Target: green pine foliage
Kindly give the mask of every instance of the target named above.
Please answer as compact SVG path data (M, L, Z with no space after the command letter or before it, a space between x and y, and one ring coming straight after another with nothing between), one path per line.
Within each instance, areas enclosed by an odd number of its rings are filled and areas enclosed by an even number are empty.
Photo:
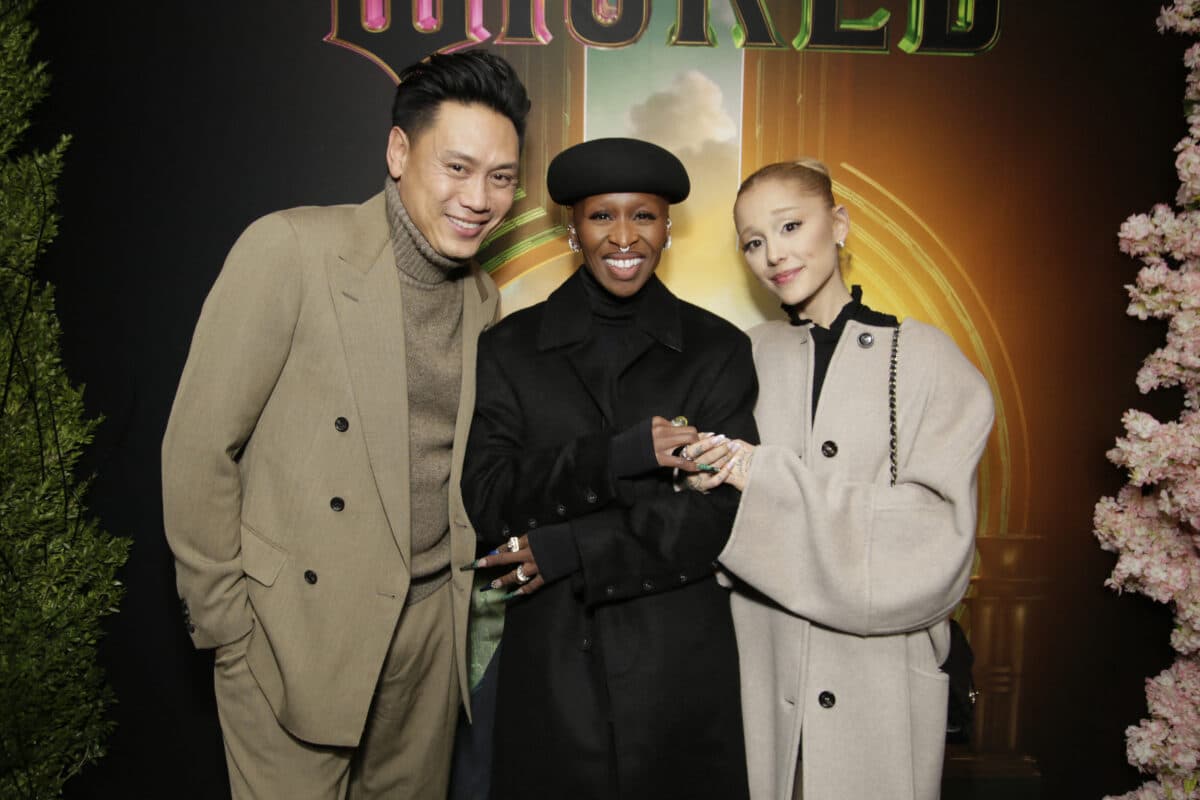
M49 80L43 64L29 64L35 32L28 18L36 0L0 0L0 792L2 798L59 798L65 781L104 753L104 741L113 726L104 713L113 699L95 660L102 617L115 611L122 589L114 574L126 559L129 541L108 536L86 512L82 501L88 482L75 477L76 466L99 421L85 418L81 389L71 385L59 359L59 327L50 286L36 279L36 264L56 234L55 189L68 143L65 136L45 153L21 147L32 109L46 95Z

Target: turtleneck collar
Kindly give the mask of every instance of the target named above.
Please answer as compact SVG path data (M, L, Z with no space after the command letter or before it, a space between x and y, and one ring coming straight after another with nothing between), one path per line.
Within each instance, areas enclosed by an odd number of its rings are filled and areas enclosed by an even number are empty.
M468 272L468 262L449 258L436 251L410 218L400 197L396 182L389 177L385 181L384 195L395 260L399 270L415 281L424 284L436 284L461 278Z
M603 321L632 321L635 317L643 299L646 295L645 286L632 296L626 297L619 297L609 292L594 276L586 265L581 268L581 282L593 315Z

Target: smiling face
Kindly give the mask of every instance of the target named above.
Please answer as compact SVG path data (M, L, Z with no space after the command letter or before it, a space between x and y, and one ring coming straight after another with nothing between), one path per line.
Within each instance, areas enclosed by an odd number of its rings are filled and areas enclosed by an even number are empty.
M588 270L607 291L618 297L628 297L637 293L651 277L660 260L661 253L668 236L668 202L658 195L642 193L614 193L585 197L574 205L572 211L575 230Z
M758 182L744 191L735 204L734 215L740 246L747 264L756 277L786 304L799 306L804 315L826 328L851 298L840 275L837 243L844 240L850 229L848 214L843 206L830 207L829 201L820 195L804 191L795 181L784 178L770 178Z
M516 129L507 117L483 105L444 101L438 108L434 121L412 138L399 128L393 127L389 136L387 155L389 172L396 181L404 208L418 229L436 251L452 259L463 260L473 257L488 234L498 226L513 204L517 180L519 145Z

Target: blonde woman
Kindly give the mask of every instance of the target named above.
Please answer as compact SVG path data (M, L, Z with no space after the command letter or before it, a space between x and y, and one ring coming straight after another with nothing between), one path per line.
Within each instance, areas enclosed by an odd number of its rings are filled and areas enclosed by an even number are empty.
M685 455L722 467L719 473L688 478L693 488L706 491L727 482L743 492L732 535L718 560L734 583L733 610L740 660L744 724L752 798L759 800L800 797L812 800L937 798L939 791L946 725L948 679L939 669L950 648L947 620L968 585L976 518L976 469L993 423L993 402L987 383L947 336L929 325L880 313L863 304L860 287L848 288L840 272L844 244L852 229L846 209L834 200L829 172L819 161L768 165L749 177L739 190L733 217L746 266L782 303L790 319L764 323L750 332L761 389L754 411L762 445L697 443Z

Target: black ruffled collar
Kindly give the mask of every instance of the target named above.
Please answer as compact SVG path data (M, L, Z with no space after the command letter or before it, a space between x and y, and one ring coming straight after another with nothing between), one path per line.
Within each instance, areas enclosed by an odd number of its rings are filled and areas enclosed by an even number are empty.
M792 326L809 325L813 339L835 341L840 337L849 319L868 325L887 327L897 327L899 323L895 316L878 312L862 303L862 287L856 284L851 287L851 300L844 305L835 319L828 328L823 328L807 318L801 316L800 308L796 305L782 304L783 309L788 315Z

